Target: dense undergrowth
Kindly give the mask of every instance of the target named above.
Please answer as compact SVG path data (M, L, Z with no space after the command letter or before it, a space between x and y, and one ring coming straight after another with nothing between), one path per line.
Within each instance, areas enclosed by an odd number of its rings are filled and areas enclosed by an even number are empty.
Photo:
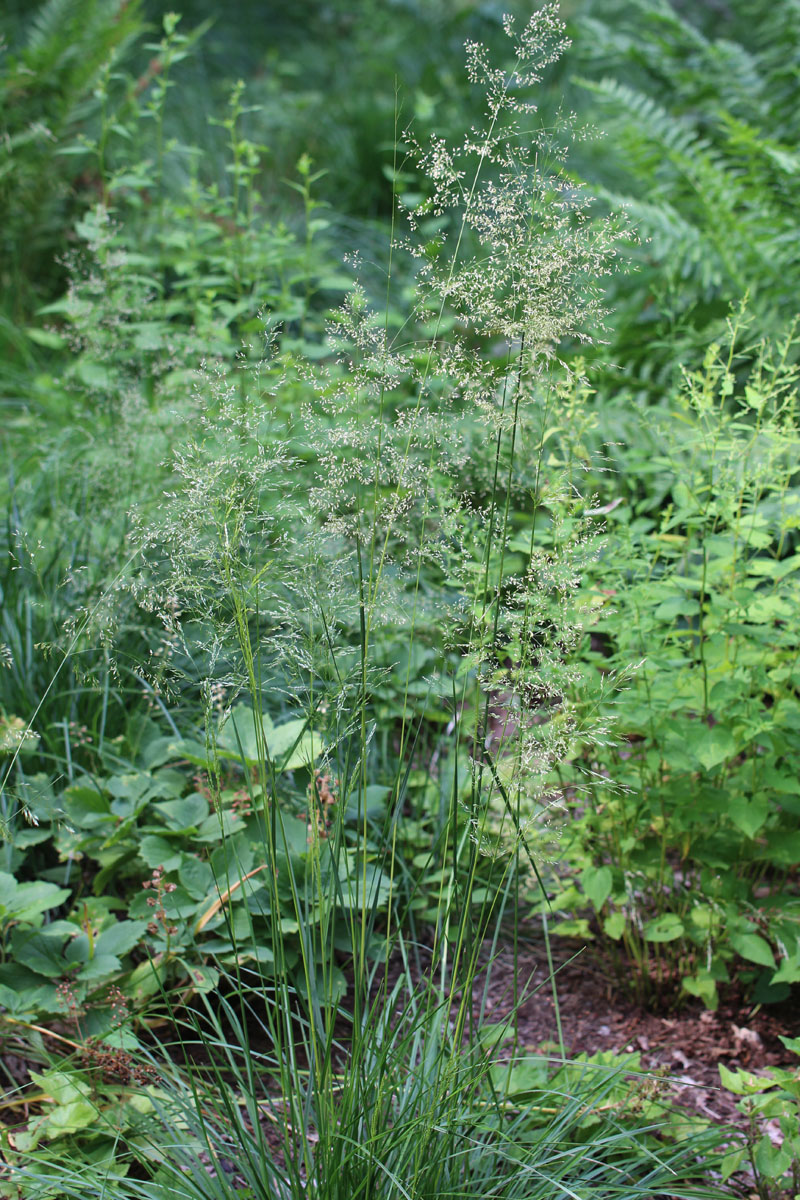
M715 1006L732 981L757 1005L786 999L800 981L797 461L793 105L783 48L798 45L798 8L787 3L744 42L756 4L735 3L717 31L659 2L571 12L570 45L554 7L506 19L490 5L310 5L263 35L245 15L206 27L204 6L188 3L183 18L119 0L52 0L34 13L10 5L0 66L4 449L0 718L0 1035L28 1074L6 1069L3 1188L8 1196L369 1197L715 1195L741 1178L765 1200L797 1185L796 1078L723 1077L747 1110L746 1140L679 1115L632 1058L571 1060L557 1025L551 1047L522 1047L515 1017L531 983L513 974L503 1023L487 1020L493 953L528 927L594 943L623 987L651 1007ZM582 128L588 111L608 131L601 144ZM538 985L558 991L550 960Z

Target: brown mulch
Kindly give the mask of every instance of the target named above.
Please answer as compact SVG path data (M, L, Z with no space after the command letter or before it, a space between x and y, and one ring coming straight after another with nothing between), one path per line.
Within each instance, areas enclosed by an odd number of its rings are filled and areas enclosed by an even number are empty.
M696 1000L664 1016L644 1010L619 993L603 964L572 940L553 940L551 944L562 1029L568 1055L599 1052L640 1053L642 1070L665 1072L667 1085L677 1103L715 1122L737 1125L742 1119L736 1108L736 1097L720 1087L719 1064L760 1074L772 1066L797 1067L799 1061L778 1038L800 1034L800 1010L793 1004L758 1008L732 995L723 999L717 1012L708 1011ZM551 979L544 944L527 943L517 956L517 987L525 996L520 1007L518 1023L520 1044L531 1053L558 1040ZM484 1019L501 1022L513 1006L514 957L509 946L497 953L491 965Z

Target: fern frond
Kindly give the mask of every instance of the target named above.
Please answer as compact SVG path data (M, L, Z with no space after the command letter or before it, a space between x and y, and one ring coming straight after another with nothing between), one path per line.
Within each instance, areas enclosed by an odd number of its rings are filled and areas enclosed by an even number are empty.
M714 245L698 226L691 223L667 202L657 204L592 185L598 199L606 202L612 210L625 212L640 235L643 255L661 264L676 280L691 281L708 299L720 285L726 274L725 268Z

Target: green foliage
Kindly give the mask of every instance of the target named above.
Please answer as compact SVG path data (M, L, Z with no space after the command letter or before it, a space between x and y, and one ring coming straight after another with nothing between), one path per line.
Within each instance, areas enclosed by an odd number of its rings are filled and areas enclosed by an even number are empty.
M733 1071L720 1064L721 1083L726 1090L740 1097L737 1107L747 1121L743 1147L729 1149L722 1159L721 1168L722 1179L726 1181L737 1172L751 1170L759 1200L777 1200L781 1196L796 1195L800 1186L800 1074L797 1069L771 1068L767 1074L758 1075L742 1070ZM800 1040L782 1037L783 1044L796 1054L800 1054Z
M637 283L609 285L622 307L610 350L593 342L624 225L599 218L563 163L575 122L534 112L565 37L553 5L519 29L488 5L361 2L358 27L339 2L283 12L268 61L257 29L219 21L212 40L159 10L160 33L134 48L138 8L60 0L15 33L0 78L4 98L30 84L0 160L0 187L20 285L2 329L14 356L2 384L15 403L3 440L18 466L7 481L0 661L2 1040L35 1066L10 1109L31 1105L3 1139L22 1196L257 1196L641 1196L690 1194L713 1138L690 1131L630 1060L601 1056L548 1065L519 1056L517 971L507 1025L483 1025L481 952L519 934L522 902L541 908L542 872L560 876L549 901L581 935L596 932L644 1001L710 1003L733 971L758 1002L781 998L800 978L797 882L798 643L796 338L777 339L794 291L792 77L769 38L796 46L796 5L787 5L748 48L709 38L664 4L631 6L588 29L580 70L614 119L600 175L606 200L626 199L645 236ZM357 224L373 262L350 288L333 252L347 220L321 201L393 216L385 251ZM750 291L754 345L710 343L732 299ZM765 1188L787 1170L754 1116L750 1152ZM473 35L503 33L512 35L512 67L502 71ZM405 110L389 88L381 49L412 82ZM68 244L67 294L53 301L52 249ZM469 89L441 64L468 37ZM635 369L635 382L609 397L610 361ZM35 130L43 111L53 115L55 159ZM628 404L631 388L658 402L643 415ZM396 206L411 220L408 237L396 232ZM589 384L576 344L599 370Z
M171 75L191 45L174 24L159 43L151 80L119 118L81 140L82 152L95 160L105 202L89 208L76 224L67 295L41 310L47 324L29 330L57 356L52 371L27 378L28 406L7 431L6 449L24 470L8 480L7 518L3 532L2 638L7 669L0 674L0 703L8 714L35 713L43 750L53 757L70 758L69 729L86 728L98 744L124 730L127 709L141 700L138 663L161 654L159 685L168 688L170 647L162 629L134 602L124 603L120 583L136 562L129 540L131 507L143 514L159 502L171 476L163 464L197 415L202 362L212 360L227 364L226 387L241 388L251 358L260 359L265 335L308 349L321 328L320 304L343 288L324 241L324 221L312 192L315 177L306 159L297 167L304 214L303 237L265 219L263 202L255 184L261 150L241 136L242 88L234 89L221 125L227 140L230 189L203 184L199 175L200 153L192 147L158 143L155 157L134 157L162 124ZM178 161L193 168L175 184L169 170Z
M121 1139L147 1159L154 1126L155 1103L160 1094L151 1082L149 1093L144 1086L155 1075L132 1061L130 1054L131 1041L117 1033L105 1041L94 1041L83 1050L83 1068L63 1059L59 1066L31 1073L38 1113L26 1126L2 1132L4 1159L12 1164L25 1163L27 1173L22 1192L4 1189L0 1195L53 1196L48 1163L52 1155L67 1171L78 1170L115 1180L121 1179L131 1165L118 1154Z
M511 1200L551 1197L554 1188L594 1200L668 1195L699 1198L712 1195L697 1180L719 1138L700 1131L640 1097L627 1104L619 1070L636 1070L636 1059L580 1062L554 1070L542 1062L508 1085L509 1067L470 1039L465 1041L468 999L458 1004L403 975L390 992L375 978L382 995L351 1032L347 1056L335 1072L311 1059L309 1071L288 1074L275 1045L288 996L276 996L271 982L246 969L226 978L222 1011L197 1011L181 1027L181 1046L154 1071L154 1060L132 1050L106 1056L106 1074L129 1072L115 1107L106 1102L96 1059L79 1068L67 1062L36 1074L38 1114L6 1135L4 1148L15 1170L13 1183L27 1200L43 1200L58 1179L59 1195L78 1198L111 1181L119 1198L184 1196L190 1198L257 1196L350 1198L354 1196L481 1197L491 1194ZM37 1156L26 1160L25 1151L39 1142ZM109 1139L116 1138L114 1158L109 1155ZM201 1047L205 1066L193 1061ZM297 1040L309 1048L301 1026Z
M213 986L218 973L203 965L210 959L223 967L257 961L263 971L296 970L323 920L338 944L346 944L347 913L368 903L377 913L386 910L391 882L377 866L357 860L357 816L335 781L312 766L325 748L300 719L274 725L266 714L258 731L251 711L240 705L232 711L212 748L173 737L143 736L138 762L104 773L117 756L95 756L93 771L56 794L44 776L30 778L15 797L22 808L4 846L7 865L15 874L0 874L1 996L4 1007L16 1019L35 1020L66 1013L85 1038L99 1035L113 1018L112 999L121 995L139 1020L154 996L175 982L193 991ZM269 858L267 825L278 822L272 886L263 886ZM258 779L262 743L270 757L270 790L263 794ZM341 969L332 966L327 984L338 997L346 987ZM367 799L374 819L387 790L373 787ZM174 763L199 767L194 783ZM43 923L43 915L62 906L66 916ZM40 879L19 884L13 875ZM213 794L207 781L217 779Z
M567 770L559 775L570 818L564 830L561 851L579 867L579 894L591 903L604 938L619 946L621 974L634 961L639 992L665 998L680 988L715 1006L718 983L727 979L732 961L761 1001L784 998L800 977L800 905L794 873L799 845L800 790L797 780L800 760L796 613L800 597L800 556L795 552L800 506L794 478L800 454L794 331L776 347L743 348L744 361L755 355L755 365L737 381L738 319L725 350L712 346L700 371L688 373L673 404L657 416L657 451L647 466L652 494L665 496L658 507L651 497L613 509L602 572L595 576L592 664L605 672L640 665L614 697L619 747L602 755L595 769L610 780L588 804ZM556 906L579 904L578 893L571 891Z
M798 170L796 106L785 78L796 66L800 11L794 2L779 6L737 2L704 33L702 9L685 14L665 0L625 1L579 19L576 29L576 61L589 99L574 98L581 111L586 103L605 136L580 164L595 194L628 211L641 238L641 248L632 250L638 269L624 284L612 282L615 329L607 360L626 369L615 381L649 403L671 382L678 361L695 367L709 341L720 337L728 306L748 295L757 337L776 337L795 313L799 278L795 239Z
M490 1072L495 1086L520 1112L524 1112L530 1124L546 1130L555 1111L578 1105L573 1111L576 1119L575 1138L590 1142L613 1126L619 1131L629 1128L637 1133L641 1146L655 1149L666 1142L683 1142L703 1134L708 1128L708 1121L682 1112L671 1105L664 1079L657 1074L642 1071L639 1053L617 1054L611 1051L575 1055L560 1065L544 1052L549 1048L543 1045L541 1056L529 1055L492 1065Z
M76 194L91 189L89 181L79 179L82 166L73 157L77 133L97 118L106 97L108 85L143 29L140 3L126 0L50 0L26 15L26 22L14 21L13 5L5 9L0 48L0 259L0 286L6 307L15 315L28 315L32 301L51 287L57 257L64 253L64 237L79 204ZM104 115L113 122L112 109Z
M468 89L454 64L461 62L465 41L481 41L500 54L504 53L503 12L512 11L524 22L531 9L517 0L506 5L457 0L395 0L388 6L380 0L335 0L325 5L306 0L287 6L272 0L239 0L236 21L217 20L211 36L203 42L188 81L193 93L201 95L216 85L215 108L225 82L247 77L255 107L246 124L248 136L271 147L266 169L272 187L289 175L301 154L306 152L325 169L320 191L337 212L343 249L353 250L353 238L367 243L370 253L383 254L384 228L371 229L371 219L392 216L391 190L385 184L393 172L397 135L411 125L421 139L435 130L441 136L456 136L483 112L479 90ZM189 0L180 8L189 27L205 18L209 10L202 0ZM170 129L183 139L194 114L173 111ZM191 141L201 140L201 129L192 128ZM419 183L410 172L407 182Z

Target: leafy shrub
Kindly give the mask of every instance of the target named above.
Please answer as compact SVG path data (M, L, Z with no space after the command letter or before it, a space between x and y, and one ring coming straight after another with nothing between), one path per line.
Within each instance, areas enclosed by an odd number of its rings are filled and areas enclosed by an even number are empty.
M688 373L671 409L655 415L659 451L649 465L651 497L665 496L658 513L655 498L617 506L609 516L609 544L596 583L592 663L604 672L638 661L638 670L614 699L622 749L599 756L594 768L609 779L594 802L571 790L570 771L559 773L570 818L563 829L561 852L581 869L575 887L557 902L561 908L591 900L604 937L620 947L622 971L634 962L636 986L643 996L672 996L679 987L713 1005L733 959L759 1000L781 999L800 978L800 908L795 869L800 843L797 634L793 616L800 601L800 556L795 552L800 505L796 484L798 454L796 340L793 330L778 346L743 347L745 360L755 352L755 366L737 380L738 318L726 349L711 345L701 370Z
M123 730L129 705L142 702L138 663L166 650L164 632L142 608L124 602L121 581L131 563L130 512L158 504L170 479L168 458L197 414L202 362L212 359L230 364L229 387L242 388L251 360L261 358L266 326L272 338L280 328L283 346L318 344L322 302L342 290L342 278L324 241L324 222L312 193L315 176L306 159L297 166L305 220L303 237L265 219L263 201L255 186L261 150L241 136L242 90L235 88L221 124L228 140L229 191L202 184L196 148L167 144L153 157L132 157L163 119L171 75L191 46L172 20L159 43L151 80L118 118L81 137L81 152L95 162L105 201L88 209L76 224L67 295L41 310L47 325L31 330L55 355L53 372L28 381L31 412L7 435L13 458L26 446L22 477L9 479L8 516L2 536L6 566L0 579L3 607L1 636L10 668L0 674L0 704L7 714L35 713L44 753L69 759L68 726L87 726L98 745ZM168 171L175 161L192 165L192 173L176 182ZM168 691L170 670L165 656L158 685ZM90 683L103 698L99 709ZM252 352L242 349L254 337Z

